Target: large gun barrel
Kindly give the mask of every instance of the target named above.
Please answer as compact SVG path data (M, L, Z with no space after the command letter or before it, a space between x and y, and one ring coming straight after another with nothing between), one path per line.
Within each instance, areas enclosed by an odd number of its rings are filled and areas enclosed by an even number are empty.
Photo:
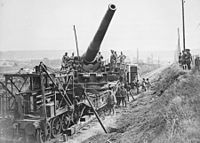
M113 16L116 9L116 6L114 4L110 4L108 7L108 9L98 29L95 35L86 52L86 53L83 54L82 58L85 63L90 63L94 61L96 56L99 51L101 43L104 37L111 20Z

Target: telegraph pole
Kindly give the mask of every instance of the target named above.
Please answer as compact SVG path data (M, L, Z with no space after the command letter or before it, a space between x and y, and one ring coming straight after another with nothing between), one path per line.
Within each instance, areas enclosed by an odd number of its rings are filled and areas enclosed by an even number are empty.
M184 13L184 2L186 1L182 0L182 16L183 30L183 50L185 50L185 26Z
M139 51L137 47L137 64L139 64Z

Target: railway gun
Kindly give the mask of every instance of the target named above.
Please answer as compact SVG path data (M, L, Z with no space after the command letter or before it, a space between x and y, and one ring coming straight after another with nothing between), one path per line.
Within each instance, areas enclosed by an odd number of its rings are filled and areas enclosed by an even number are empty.
M115 12L116 8L115 4L110 4L106 13L93 39L85 53L81 56L75 56L72 60L68 60L64 66L59 70L52 69L41 62L39 65L35 66L34 71L30 73L23 73L23 71L13 74L4 74L5 81L0 83L1 92L0 93L0 100L1 104L0 109L0 126L3 127L6 123L10 124L5 128L1 128L0 133L0 141L11 140L22 142L29 142L30 140L34 140L34 142L42 143L47 142L61 135L66 133L70 134L70 127L77 124L82 121L84 121L84 117L93 115L96 111L99 114L104 113L107 109L107 99L109 92L109 87L112 87L113 92L116 92L120 84L127 81L127 63L117 63L114 69L111 70L111 63L107 63L96 58L97 55L100 50L100 46L108 27Z

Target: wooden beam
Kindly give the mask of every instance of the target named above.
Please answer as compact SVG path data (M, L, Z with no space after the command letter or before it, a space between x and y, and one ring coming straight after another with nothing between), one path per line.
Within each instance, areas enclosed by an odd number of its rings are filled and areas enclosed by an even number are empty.
M95 114L95 115L99 122L105 133L107 133L107 131L104 126L100 118L93 105L90 101L86 93L84 91L84 94L89 103L93 110Z

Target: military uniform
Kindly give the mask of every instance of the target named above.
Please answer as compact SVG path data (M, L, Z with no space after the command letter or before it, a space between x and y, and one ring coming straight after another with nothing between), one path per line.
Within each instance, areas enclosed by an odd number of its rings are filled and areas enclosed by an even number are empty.
M107 106L110 113L110 115L112 111L114 115L114 107L116 103L116 98L112 90L110 90L107 98Z
M116 58L115 54L113 50L111 50L110 63L110 67L112 72L113 71L116 65Z
M200 71L200 58L198 57L196 57L195 60L195 69L199 71Z
M187 52L185 59L186 57L186 64L188 68L189 71L191 68L192 57L190 51L188 49Z
M127 92L125 88L123 86L121 89L121 97L122 105L126 107L127 105L126 106L127 102Z
M117 106L120 106L121 102L121 90L119 86L116 93Z
M69 60L70 60L70 59L67 53L66 52L62 59L62 68L66 68Z
M142 84L142 88L145 92L146 90L146 83L145 79L143 79Z
M182 62L183 70L186 70L186 66L187 67L189 71L191 68L192 57L189 49L187 49L183 51L182 58Z

